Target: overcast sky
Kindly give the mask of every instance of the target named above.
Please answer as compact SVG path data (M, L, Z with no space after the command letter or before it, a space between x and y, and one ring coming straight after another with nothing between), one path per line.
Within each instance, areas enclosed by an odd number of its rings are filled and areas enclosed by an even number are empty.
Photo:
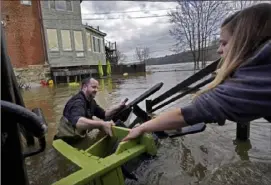
M175 9L178 3L174 2L147 2L113 1L83 1L81 4L81 10L83 22L94 27L99 26L100 30L107 33L106 40L113 42L117 41L117 46L120 51L126 55L128 59L127 62L136 62L134 55L135 55L135 47L150 47L151 57L158 57L173 53L171 50L175 43L174 39L170 36L169 31L171 25L169 22L169 17L166 16L169 11ZM158 16L160 17L144 18L130 18L133 17L145 17L148 16ZM114 19L102 20L89 20L92 19L103 19L106 18L114 18ZM105 12L108 14L100 14Z

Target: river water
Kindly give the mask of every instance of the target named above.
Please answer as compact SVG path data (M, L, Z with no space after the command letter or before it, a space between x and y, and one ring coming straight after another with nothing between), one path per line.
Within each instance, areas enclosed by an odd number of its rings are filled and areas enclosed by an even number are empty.
M137 182L128 180L126 182L127 184L142 185L162 185L179 184L183 185L190 184L215 184L219 185L232 184L240 185L251 184L259 184L263 185L271 184L271 124L262 119L254 121L251 125L250 140L246 142L239 142L235 140L236 124L228 122L223 126L219 126L216 124L210 124L204 132L197 134L171 139L160 140L157 157L153 159L141 163L135 172L139 180ZM35 88L23 92L23 97L27 107L31 109L37 107L43 108L42 109L48 124L47 145L47 149L41 154L31 157L26 160L26 166L29 178L30 184L44 185L48 185L66 176L77 169L56 151L51 146L53 137L56 130L56 124L59 120L65 104L70 97L78 92L79 87L72 87L65 85L58 85L53 87L43 87ZM100 88L96 100L102 107L106 108L118 103L126 97L132 100L157 83L161 82L165 83L160 90L150 97L150 99L154 98L183 80L193 73L193 71L189 71L193 66L189 64L178 64L154 66L147 66L147 74L142 74L130 75L126 77L120 76L99 80ZM158 113L168 108L184 106L190 102L191 96L187 96L182 99L175 102L156 113ZM145 110L145 103L143 102L138 105Z

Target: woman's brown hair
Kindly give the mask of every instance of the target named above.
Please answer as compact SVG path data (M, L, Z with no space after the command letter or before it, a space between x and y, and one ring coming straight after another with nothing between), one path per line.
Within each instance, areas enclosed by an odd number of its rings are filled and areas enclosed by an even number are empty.
M199 93L201 94L205 92L214 88L225 80L243 63L256 52L262 44L271 39L271 3L262 3L247 8L239 12L232 20L225 24L224 28L233 30L232 36L229 42L229 50L225 57L220 69L214 80L209 84L207 89Z
M231 21L238 15L240 11L238 11L233 14L229 16L222 22L221 27L220 29L223 30L221 29L226 29L232 36L234 31L235 26L234 28L235 25L230 23L232 22ZM217 67L218 70L222 65L224 60L222 57Z

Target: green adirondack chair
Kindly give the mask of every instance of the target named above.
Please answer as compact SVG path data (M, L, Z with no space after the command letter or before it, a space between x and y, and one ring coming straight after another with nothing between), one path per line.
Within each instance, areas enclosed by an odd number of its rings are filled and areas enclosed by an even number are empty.
M112 153L112 149L116 143L116 141L120 141L122 139L128 134L129 130L125 128L119 127L114 126L112 129L113 133L113 137L107 136L104 137L98 141L92 146L85 150L79 150L69 145L60 139L53 142L53 147L57 150L69 160L77 165L82 169L54 183L53 185L120 185L124 185L124 179L121 168L122 165L130 160L135 158L144 153L147 153L151 155L156 155L157 149L153 138L150 134L145 134L134 140L126 142L121 142L118 146L115 152Z

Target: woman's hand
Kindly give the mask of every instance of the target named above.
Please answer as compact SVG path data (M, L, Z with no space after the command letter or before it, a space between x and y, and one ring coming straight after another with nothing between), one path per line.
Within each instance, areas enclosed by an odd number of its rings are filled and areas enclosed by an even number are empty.
M130 130L129 134L122 140L125 141L137 138L137 137L146 132L150 133L152 132L168 130L179 129L187 125L184 121L184 119L181 112L181 109L177 108L176 109L163 113L155 118L144 123L143 123L139 126Z
M144 133L141 126L137 126L139 127L136 127L130 130L129 134L121 141L126 141L137 138L138 137Z

